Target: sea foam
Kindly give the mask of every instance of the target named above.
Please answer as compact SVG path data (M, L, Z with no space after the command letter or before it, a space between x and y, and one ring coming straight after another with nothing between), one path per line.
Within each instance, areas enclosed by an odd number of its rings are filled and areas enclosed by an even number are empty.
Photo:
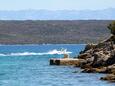
M0 56L31 56L36 55L34 56L41 55L52 55L57 54L58 55L65 54L69 54L73 52L67 51L59 51L55 49L47 52L38 53L36 52L24 52L10 53L6 54L2 53L0 53Z

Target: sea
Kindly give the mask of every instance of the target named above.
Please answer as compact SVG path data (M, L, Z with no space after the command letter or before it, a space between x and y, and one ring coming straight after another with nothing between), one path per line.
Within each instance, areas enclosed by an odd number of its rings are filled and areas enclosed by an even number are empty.
M63 58L63 53L61 53L61 49L67 49L66 53L70 54L70 57L73 58L77 57L77 56L81 50L82 51L85 47L85 44L44 44L40 45L0 45L0 86L115 86L115 83L112 83L105 81L98 80L101 78L99 77L105 76L105 74L93 73L81 73L82 70L73 66L61 66L49 65L49 59L52 58Z

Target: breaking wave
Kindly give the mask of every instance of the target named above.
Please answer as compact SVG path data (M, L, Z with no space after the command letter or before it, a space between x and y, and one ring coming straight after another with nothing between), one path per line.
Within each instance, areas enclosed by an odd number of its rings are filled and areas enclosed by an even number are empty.
M65 54L69 54L73 52L65 51L59 51L55 49L55 50L50 51L41 53L31 52L25 52L19 53L21 52L17 53L12 53L6 54L0 53L0 56L32 56L35 55L33 56L42 55L52 55L59 54L57 55Z

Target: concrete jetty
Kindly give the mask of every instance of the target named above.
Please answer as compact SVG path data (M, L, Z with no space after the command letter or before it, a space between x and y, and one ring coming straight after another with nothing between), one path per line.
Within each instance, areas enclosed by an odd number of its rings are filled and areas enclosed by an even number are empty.
M78 59L68 58L64 59L66 58L54 58L50 59L50 65L74 65L78 64L79 60Z

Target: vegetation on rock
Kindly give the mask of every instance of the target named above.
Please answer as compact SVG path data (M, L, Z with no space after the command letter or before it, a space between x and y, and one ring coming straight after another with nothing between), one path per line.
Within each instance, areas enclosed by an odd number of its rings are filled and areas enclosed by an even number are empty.
M111 34L115 35L115 21L114 21L110 24L109 24L108 28L111 30Z

